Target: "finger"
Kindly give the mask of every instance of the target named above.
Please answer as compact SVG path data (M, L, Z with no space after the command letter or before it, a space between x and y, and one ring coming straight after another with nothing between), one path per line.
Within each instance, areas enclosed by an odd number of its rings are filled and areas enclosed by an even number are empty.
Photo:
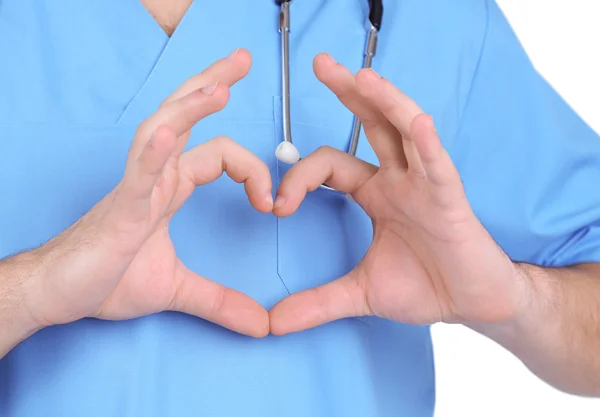
M377 171L377 167L337 149L329 147L321 147L314 152L291 167L282 179L277 192L277 198L274 205L274 213L278 216L288 216L296 211L308 192L313 191L324 183L340 191L355 194L365 182L369 180Z
M404 137L409 136L412 122L415 117L423 112L415 102L395 87L392 83L378 75L373 69L363 69L358 72L356 79L358 89L361 95L373 103Z
M173 129L168 126L159 126L150 140L146 145L142 153L138 158L136 162L131 168L126 178L131 184L129 188L133 200L151 196L153 189L161 176L166 163L170 157L176 145L177 136Z
M160 126L146 145L141 154L137 159L128 164L123 180L117 190L117 197L115 201L114 212L119 220L126 220L131 223L136 224L145 219L149 210L154 188L163 174L167 162L176 146L177 138L174 131L169 126Z
M129 158L123 180L121 184L117 211L128 215L130 220L143 219L147 213L153 188L162 173L165 163L182 149L181 133L190 129L198 120L222 108L228 97L227 86L211 91L196 91L161 108L138 128L130 152ZM169 142L169 153L165 154L166 145L162 145L163 141ZM154 129L149 133L145 133L150 127Z
M422 114L414 118L412 125L410 137L418 153L427 179L434 187L433 191L439 202L445 205L451 204L464 198L464 189L458 172L448 153L445 151L437 134L433 120L430 116Z
M246 76L251 68L252 62L251 54L247 50L240 48L232 52L228 57L218 60L209 67L200 73L188 79L180 86L163 102L167 103L178 99L200 88L220 83L230 87Z
M344 318L371 315L366 301L365 292L354 272L346 276L325 285L294 294L287 297L274 306L269 313L270 323L270 331L275 335L283 335L308 329L330 322Z
M263 213L268 213L272 211L273 205L271 176L267 165L251 152L227 137L218 137L198 146L184 154L181 158L180 168L184 176L189 179L193 187L210 183L218 178L225 172L234 182L243 183L250 202L254 208ZM180 204L181 200L175 203Z
M153 115L140 124L137 130L130 152L130 158L137 158L146 144L157 128L161 125L167 125L173 129L177 137L187 132L200 120L223 109L229 98L229 88L223 84L219 84L212 86L196 90L185 96L161 106ZM179 140L177 146L177 151L181 152L184 149L186 140Z
M314 61L314 69L316 77L327 86L352 113L356 115L363 125L368 139L377 155L381 166L401 164L406 167L406 163L402 146L401 136L395 127L384 117L380 111L360 94L356 85L356 78L346 67L337 63L328 54L319 54Z
M175 296L168 310L181 312L199 317L239 333L258 338L267 336L269 332L269 320L267 311L257 302L243 293L223 286L207 279L191 271L180 262L177 268L176 275L178 286Z
M409 173L421 178L425 176L423 167L417 151L414 144L409 140L408 136L410 133L410 125L413 119L422 112L418 105L407 96L398 90L393 84L379 76L376 72L371 69L360 70L357 76L357 85L362 97L373 104L394 127L401 135L402 148L404 152L405 165Z
M213 98L209 103L216 106L213 110L202 116L203 117L223 109L229 98L229 87L247 75L251 65L251 55L245 49L237 49L227 57L219 60L202 72L188 79L172 94L161 104L158 111L140 125L136 137L142 138L134 142L132 149L133 156L139 154L145 143L158 125L165 123L164 119L177 112L177 108L182 106L182 102L198 100L197 106L201 100L198 96L202 93ZM187 142L189 129L201 119L192 117L192 123L181 125L181 129L177 129L178 136L182 136L179 142L175 153L181 153L185 147Z

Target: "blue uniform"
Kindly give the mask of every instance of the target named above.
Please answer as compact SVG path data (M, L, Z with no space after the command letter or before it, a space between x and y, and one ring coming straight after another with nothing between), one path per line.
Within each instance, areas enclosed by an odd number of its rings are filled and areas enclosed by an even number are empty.
M282 139L278 9L273 1L195 1L170 39L137 0L0 0L0 240L0 258L38 246L70 226L115 186L121 177L134 130L182 82L239 46L254 54L251 74L234 87L227 109L200 122L192 132L190 148L217 135L227 135L257 154L269 167L276 184L286 169L275 161L274 148ZM0 417L36 417L49 415L101 417L248 416L274 417L389 416L431 417L434 409L435 383L430 328L405 325L375 318L346 319L290 336L251 339L182 313L162 313L121 323L89 319L41 330L0 361ZM458 167L473 209L497 242L515 260L554 266L600 261L600 139L563 101L535 71L494 0L387 0L375 68L434 117L443 143ZM295 215L282 219L253 211L241 187L225 177L198 189L173 219L170 231L179 256L190 269L257 299L267 310L286 295L333 280L354 268L369 246L372 232L370 221L357 205L319 189L309 195ZM323 144L347 149L353 117L312 73L312 59L325 51L355 72L362 66L366 0L301 0L292 3L291 61L292 125L295 142L304 156ZM376 158L364 136L356 155L376 164Z

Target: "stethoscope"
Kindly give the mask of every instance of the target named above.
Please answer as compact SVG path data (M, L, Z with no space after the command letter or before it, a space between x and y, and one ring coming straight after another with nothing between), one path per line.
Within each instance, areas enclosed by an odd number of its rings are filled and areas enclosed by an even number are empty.
M290 10L291 0L275 0L281 6L279 28L281 35L282 93L282 104L283 140L277 147L275 153L277 159L284 163L292 165L298 162L301 158L299 151L293 144L292 140L290 106L290 81L289 58ZM369 14L367 24L367 36L363 68L370 68L374 57L376 53L379 30L380 30L383 16L383 9L382 0L369 0ZM352 134L347 153L355 157L357 149L362 126L360 120L354 115ZM335 189L323 184L321 188L337 192Z

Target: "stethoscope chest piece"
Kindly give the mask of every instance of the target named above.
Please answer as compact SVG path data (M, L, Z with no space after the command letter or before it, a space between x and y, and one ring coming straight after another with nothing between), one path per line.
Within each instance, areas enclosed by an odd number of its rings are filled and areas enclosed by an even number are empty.
M277 147L275 153L277 159L281 162L287 164L292 165L298 162L301 158L300 154L297 148L290 142L286 141L282 141Z

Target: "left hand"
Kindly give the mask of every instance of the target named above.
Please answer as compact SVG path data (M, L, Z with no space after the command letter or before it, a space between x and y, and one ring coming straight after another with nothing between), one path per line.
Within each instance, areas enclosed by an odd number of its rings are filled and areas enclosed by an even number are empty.
M271 332L279 335L303 330L346 317L373 315L409 324L422 325L438 322L457 323L495 323L509 321L517 315L527 301L528 283L519 269L500 248L476 217L467 200L460 177L450 157L440 142L431 117L424 114L417 104L372 70L361 70L356 76L325 54L315 58L315 73L363 123L366 135L379 160L380 168L331 148L322 148L294 165L281 182L274 212L277 216L288 216L295 212L306 194L323 183L350 194L372 219L374 228L373 242L365 256L355 269L345 276L325 285L288 296L270 311Z

